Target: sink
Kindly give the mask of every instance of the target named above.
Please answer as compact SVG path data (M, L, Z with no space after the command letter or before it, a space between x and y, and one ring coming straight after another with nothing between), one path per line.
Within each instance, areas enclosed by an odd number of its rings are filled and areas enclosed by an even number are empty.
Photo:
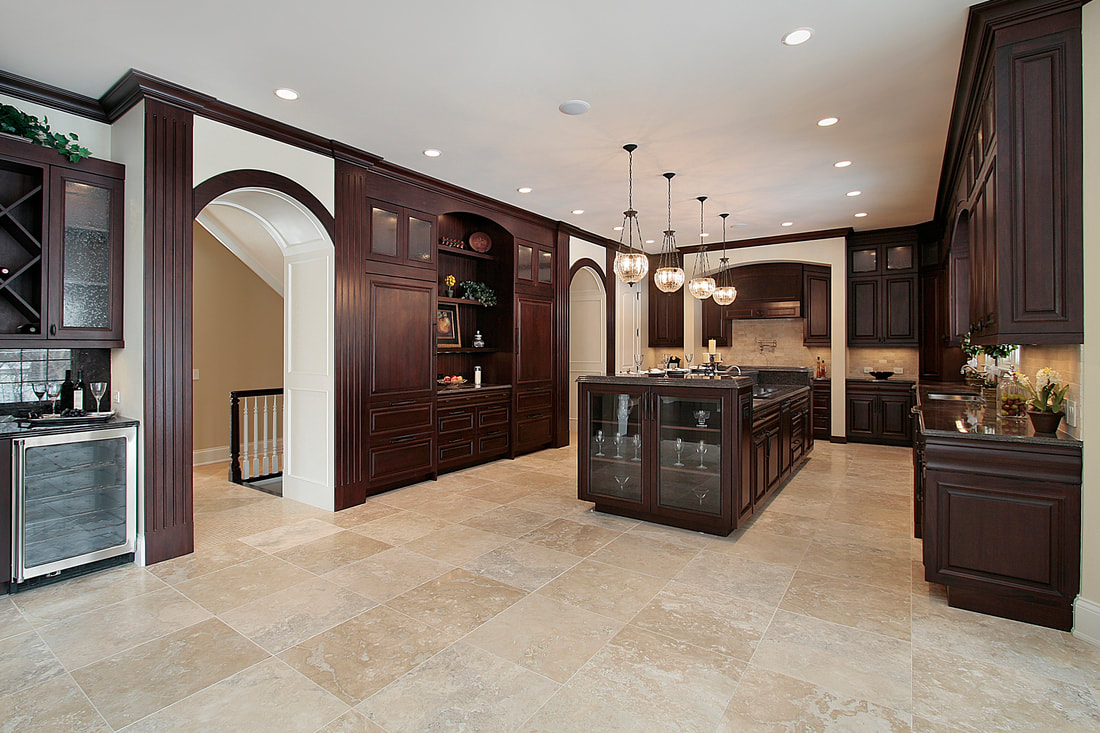
M753 386L753 398L765 398L775 394L780 391L781 388L775 387L771 387Z
M932 400L961 401L976 402L982 402L985 400L982 396L970 393L930 393L925 396Z

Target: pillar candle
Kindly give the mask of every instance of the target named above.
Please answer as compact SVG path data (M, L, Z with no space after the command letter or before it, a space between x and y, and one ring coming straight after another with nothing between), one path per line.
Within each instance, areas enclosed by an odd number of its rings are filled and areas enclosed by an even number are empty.
M712 354L716 353L716 339L710 339L708 346L708 354Z

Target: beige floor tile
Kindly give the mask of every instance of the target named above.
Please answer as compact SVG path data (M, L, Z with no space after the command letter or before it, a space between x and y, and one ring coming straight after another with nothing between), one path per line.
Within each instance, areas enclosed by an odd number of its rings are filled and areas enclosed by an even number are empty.
M454 493L464 493L468 491L494 482L490 479L475 475L456 472L451 472L440 476L434 483L434 486L442 491Z
M323 727L318 729L315 733L387 733L384 729L377 725L355 710L351 710Z
M552 521L552 517L534 512L526 511L514 506L499 506L479 515L464 520L461 524L481 530L515 538L520 537L535 529Z
M166 587L164 583L143 568L133 565L126 565L26 591L22 591L11 598L31 624L37 626L67 619L73 616Z
M878 633L905 641L910 641L911 617L911 601L909 593L889 590L837 578L832 578L799 571L793 579L779 607L787 611L817 618L850 627Z
M354 592L376 601L383 602L452 570L454 566L427 557L398 546L325 574L325 578Z
M840 733L855 731L872 731L886 733L910 733L910 716L855 697L838 695L815 685L749 665L716 733L746 733L772 731L797 731L801 733L833 731Z
M665 578L671 578L688 564L699 553L697 549L649 539L628 534L624 534L610 542L590 556L593 560L634 571Z
M517 540L497 548L464 564L465 568L474 572L529 592L539 588L579 562L577 556Z
M912 727L912 733L960 733L962 729L954 726L932 721L919 716L913 716Z
M149 566L148 571L165 582L174 585L263 556L262 551L236 540L225 543L196 547L196 552Z
M354 706L445 648L455 637L442 632L384 606L377 606L282 653L278 656L299 672L344 702Z
M437 499L418 505L415 511L429 516L433 516L453 522L459 522L484 513L499 506L500 503L483 500L462 494L454 494L448 493Z
M387 601L388 606L411 617L457 636L464 635L527 595L523 591L483 576L458 568Z
M786 513L769 505L758 512L747 524L747 528L796 538L811 539L817 533L820 521L815 519Z
M573 682L562 687L538 712L518 729L523 733L624 733L683 733L684 729L677 720L665 717L660 709L641 710L625 707L630 701L619 705L605 697L594 697L590 691ZM653 717L645 717L647 712Z
M4 598L0 597L0 640L24 633L33 629L32 625L26 620L10 598Z
M575 491L570 495L559 493L552 493L544 490L535 492L516 500L510 504L525 510L537 512L557 517L567 517L590 510L594 506L590 503L577 500Z
M881 635L779 610L752 660L754 665L812 683L843 696L857 697L905 713L912 712L912 649L909 643Z
M392 733L417 733L421 731L463 730L507 733L514 730L543 704L558 688L557 684L513 663L466 644L459 643L441 653L359 705L357 709Z
M508 504L538 490L532 486L508 484L497 482L489 482L460 492L465 496L499 504Z
M630 571L602 563L585 560L538 590L537 594L556 599L617 620L628 621L654 597L667 583L665 579Z
M451 522L438 518L403 510L402 512L371 521L353 528L356 532L385 543L392 545L402 545L438 530L450 526Z
M319 519L310 518L268 530L241 538L241 541L265 552L274 553L299 545L339 532L340 528Z
M797 568L810 543L807 539L774 534L761 530L737 530L727 537L713 538L705 547L710 552L732 555L748 559Z
M7 696L64 674L65 670L47 645L35 631L28 631L0 641L0 699Z
M564 518L557 518L520 537L523 541L581 557L589 555L620 536L622 532Z
M277 556L312 573L320 575L390 548L390 545L358 533L344 530L276 553Z
M510 541L510 537L480 530L463 525L453 524L405 544L406 548L441 561L457 565L465 563Z
M826 518L845 521L851 523L880 528L895 528L904 527L908 528L912 513L910 509L888 509L875 506L866 506L858 509L854 506L840 505L833 503L829 509Z
M779 604L795 572L793 568L748 559L726 554L702 551L675 576L676 580L700 587L718 591L729 595L767 605L773 608Z
M594 507L582 512L568 515L568 520L620 532L624 532L640 524L640 520L623 517L598 511Z
M748 661L768 627L774 613L774 607L736 598L717 592L673 581L631 620L632 625L699 647Z
M914 713L938 724L954 726L960 730L981 733L992 731L1056 731L1060 733L1100 730L1100 709L1088 688L1061 682L1025 671L988 663L943 651L915 647L913 653L913 675Z
M224 730L236 733L295 733L310 733L348 709L345 704L279 660L272 658L240 672L198 692L183 700L144 719L127 729L127 733L158 733L162 731L201 730Z
M818 531L813 538L815 542L844 545L858 545L877 550L887 550L893 553L902 554L908 549L911 556L914 540L910 534L908 516L901 525L889 528L876 527L844 521L825 519L818 523Z
M177 585L176 589L211 612L219 614L310 579L312 574L276 557L265 556L257 559L221 570Z
M593 698L607 700L617 707L633 711L642 721L673 721L682 731L713 731L720 720L741 676L745 663L723 655L701 649L628 625L586 663L570 681L570 685L587 691Z
M770 502L765 511L773 510L796 516L813 519L822 519L828 516L831 503L830 497L814 498L809 498L795 495L787 496L782 492Z
M424 482L411 486L392 490L376 496L374 500L382 504L403 509L412 509L419 505L439 498L443 495L433 482Z
M907 550L901 553L857 544L837 544L815 540L811 545L799 569L817 574L851 580L896 591L907 591L911 589L911 561Z
M622 623L543 596L532 595L521 600L469 634L464 641L491 652L560 683L564 683L600 648L620 630Z
M91 704L71 676L64 674L25 690L0 699L0 733L109 733L111 729Z
M375 605L375 602L322 578L313 578L304 582L251 602L221 614L220 618L232 627L271 653L277 653L345 621Z
M655 540L697 550L702 549L711 543L715 535L673 527L669 527L647 522L638 522L626 532L631 536Z
M73 677L109 724L117 729L142 718L261 661L268 656L264 651L217 619L210 619L72 672Z
M334 513L323 519L339 527L348 529L401 512L399 508L378 502L368 502Z
M210 613L171 587L159 590L58 622L41 627L39 633L57 657L68 669L72 670L210 618Z

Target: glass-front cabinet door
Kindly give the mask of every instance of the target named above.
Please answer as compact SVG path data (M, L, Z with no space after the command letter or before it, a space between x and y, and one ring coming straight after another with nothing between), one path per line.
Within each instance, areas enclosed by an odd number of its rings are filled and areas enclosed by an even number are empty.
M588 493L602 500L608 499L639 505L643 504L643 480L648 446L644 420L646 391L642 388L614 387L607 390L592 388L588 390L585 408L588 418L580 423L588 426L588 435L581 438L587 441L586 449L581 454L587 476Z
M688 396L661 394L656 395L656 431L659 438L658 464L656 468L656 503L660 507L717 515L723 514L721 483L724 447L721 440L723 421L723 400L718 396L711 398L699 394L700 390L695 390L695 394Z

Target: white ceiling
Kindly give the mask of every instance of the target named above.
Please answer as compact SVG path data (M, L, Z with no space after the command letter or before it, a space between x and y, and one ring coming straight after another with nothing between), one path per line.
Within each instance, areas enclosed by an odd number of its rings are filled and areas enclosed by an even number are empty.
M721 238L720 211L731 211L729 240L853 225L865 229L913 224L931 219L969 2L965 0L789 0L700 0L675 6L665 0L496 0L367 2L259 0L195 0L185 5L116 0L93 3L62 0L45 20L37 3L11 3L4 9L5 39L0 48L0 69L98 98L130 67L145 71L236 105L383 156L390 161L615 239L626 203L626 143L635 142L635 203L650 252L659 249L666 212L664 170L678 172L673 182L673 223L680 246L699 242L698 195L708 195L706 225L713 242ZM796 48L779 43L785 33L802 25L816 29L814 39ZM589 114L572 118L557 111L557 104L576 97L592 103ZM297 102L281 102L271 92L284 85L302 93ZM819 128L815 121L828 115L841 118L835 127ZM430 146L444 151L436 160L420 154ZM841 158L855 161L848 169L832 167Z

